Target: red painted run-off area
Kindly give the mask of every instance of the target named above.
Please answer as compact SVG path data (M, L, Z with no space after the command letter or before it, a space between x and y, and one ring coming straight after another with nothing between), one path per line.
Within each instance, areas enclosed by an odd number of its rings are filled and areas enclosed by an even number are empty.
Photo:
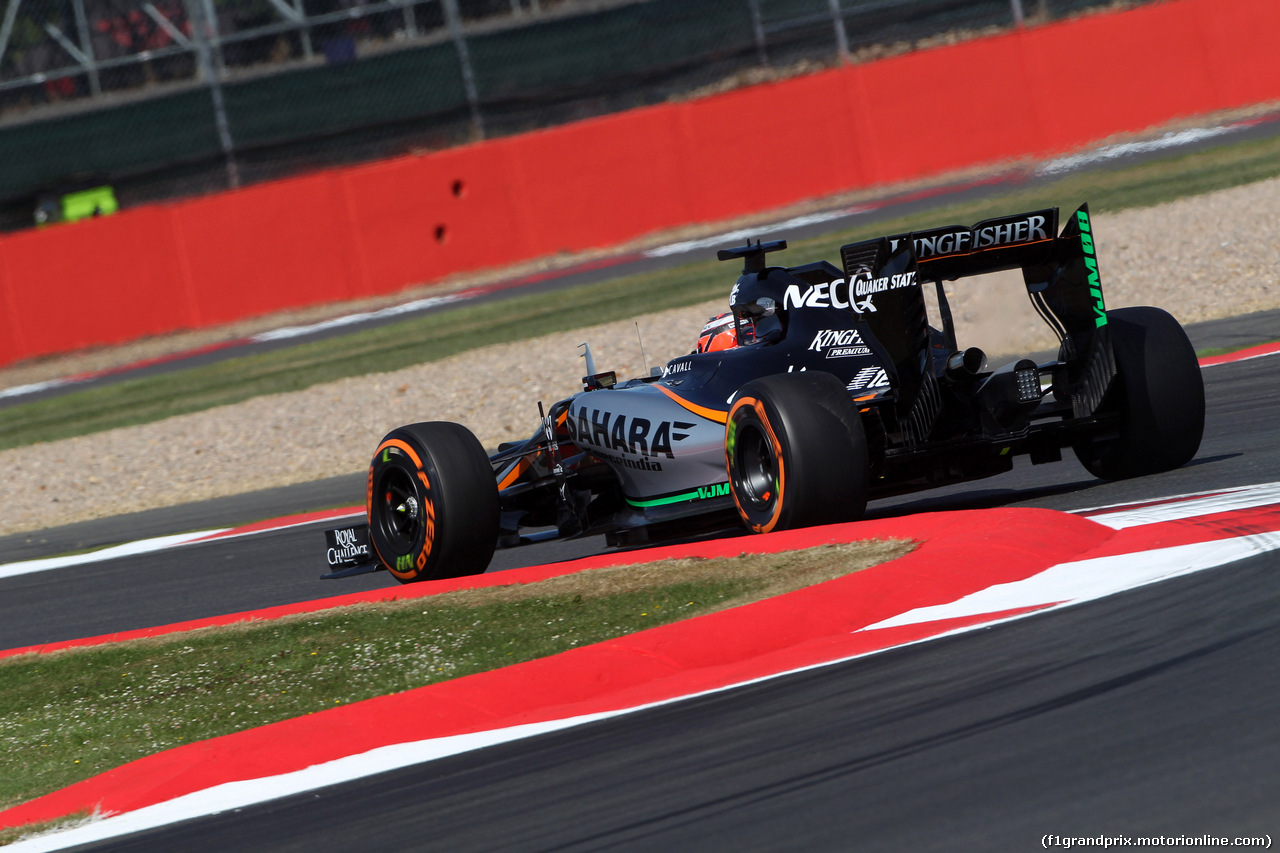
M483 144L326 172L190 201L139 208L109 217L10 235L0 242L0 363L228 321L293 307L388 293L461 271L497 266L558 252L610 245L682 223L717 220L854 188L884 184L1025 155L1051 156L1119 132L1140 130L1179 117L1280 98L1280 57L1272 38L1280 28L1280 5L1273 0L1180 0L1064 22L682 103L658 106Z

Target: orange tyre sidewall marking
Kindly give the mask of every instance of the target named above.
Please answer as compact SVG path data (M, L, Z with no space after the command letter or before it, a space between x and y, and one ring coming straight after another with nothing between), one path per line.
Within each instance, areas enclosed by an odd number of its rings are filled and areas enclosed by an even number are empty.
M431 485L420 456L408 443L399 439L387 439L380 444L374 454L374 462L370 466L366 494L366 513L371 532L374 528L372 515L374 471L377 459L387 448L394 447L404 452L415 465L417 477L425 487L421 509L425 531L423 547L412 560L413 569L406 571L399 570L379 554L383 564L389 572L398 578L409 580L416 578L425 568L434 543L436 517L433 500L430 495Z
M733 425L735 415L740 408L749 407L754 410L768 437L774 452L776 461L776 487L777 493L772 514L767 522L763 525L752 523L738 498L736 490L730 489L741 519L756 533L767 533L772 531L778 522L783 506L785 482L785 465L780 442L765 411L762 401L753 397L743 397L736 401L730 410L726 419L727 425ZM733 461L726 452L727 471L731 485L733 481Z

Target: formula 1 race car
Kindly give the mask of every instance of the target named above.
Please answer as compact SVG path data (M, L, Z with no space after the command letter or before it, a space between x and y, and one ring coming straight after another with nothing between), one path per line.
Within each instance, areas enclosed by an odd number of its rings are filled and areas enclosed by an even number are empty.
M403 583L484 572L496 549L548 538L605 534L611 546L643 542L741 524L756 532L855 520L863 514L868 500L1002 473L1023 453L1035 464L1058 461L1067 446L1097 478L1118 479L1164 471L1187 463L1198 451L1204 423L1204 391L1195 353L1177 320L1156 307L1106 310L1087 204L1070 215L1060 233L1057 208L857 242L841 247L842 270L824 260L791 267L767 266L766 255L787 248L784 240L719 251L720 260L742 260L743 270L729 297L734 344L675 358L659 374L619 382L613 373L597 373L588 346L583 391L550 406L533 436L488 455L471 431L453 422L417 423L392 430L375 450L367 480L367 524L329 531L331 577L384 567ZM1032 305L1061 340L1056 359L1041 363L1022 357L991 371L980 349L959 347L942 282L1020 267ZM926 317L925 282L935 284L939 318Z

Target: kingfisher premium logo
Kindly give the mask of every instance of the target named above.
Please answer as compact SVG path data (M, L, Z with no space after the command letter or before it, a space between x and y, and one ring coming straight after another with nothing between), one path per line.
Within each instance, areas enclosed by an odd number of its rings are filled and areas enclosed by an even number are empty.
M870 355L871 352L857 330L824 330L817 332L807 351L825 352L825 358L834 358L863 355Z

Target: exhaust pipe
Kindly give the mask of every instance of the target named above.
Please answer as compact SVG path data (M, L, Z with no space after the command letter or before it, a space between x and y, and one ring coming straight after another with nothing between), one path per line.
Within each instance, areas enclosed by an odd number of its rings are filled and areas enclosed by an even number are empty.
M975 378L986 368L987 360L985 353L978 347L969 347L962 351L957 351L948 356L945 370L948 377L954 380L967 380Z

